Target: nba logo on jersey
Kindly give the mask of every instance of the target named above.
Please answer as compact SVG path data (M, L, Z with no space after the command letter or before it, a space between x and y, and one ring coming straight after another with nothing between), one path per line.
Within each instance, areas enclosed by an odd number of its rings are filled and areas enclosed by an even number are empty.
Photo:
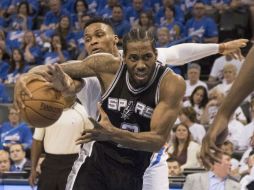
M125 120L128 119L133 112L134 110L134 102L133 101L129 101L127 106L126 106L121 114L121 118Z
M108 99L108 106L107 104L108 109L118 111L124 110L123 111L121 114L121 118L125 120L126 120L130 117L132 113L135 113L143 117L147 118L151 118L153 112L153 108L147 106L141 102L136 102L132 100L129 101L125 99L112 98L110 96Z

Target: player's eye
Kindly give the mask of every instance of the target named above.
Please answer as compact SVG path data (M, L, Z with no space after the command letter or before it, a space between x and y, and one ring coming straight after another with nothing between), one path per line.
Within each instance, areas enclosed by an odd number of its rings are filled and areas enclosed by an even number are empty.
M139 60L139 56L137 55L132 54L132 55L129 56L129 60L133 62L134 62Z
M150 53L148 53L144 55L143 54L142 58L144 61L148 61L149 59L153 57L154 56Z
M85 37L85 42L90 42L91 40L91 38L89 37Z

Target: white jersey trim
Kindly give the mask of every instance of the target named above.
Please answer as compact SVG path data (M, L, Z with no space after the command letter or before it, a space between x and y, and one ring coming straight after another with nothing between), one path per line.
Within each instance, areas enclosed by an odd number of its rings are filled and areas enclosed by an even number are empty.
M95 141L94 141L84 144L80 150L79 155L75 162L74 163L71 171L68 177L67 182L65 189L66 190L72 190L79 171L81 167L85 161L87 157L90 157L93 149L93 144L94 146Z
M102 99L102 101L108 97L108 96L112 91L117 83L117 82L119 79L121 75L122 71L124 67L124 63L122 61L120 67L115 76L115 79L114 79L109 87L102 96L101 101Z

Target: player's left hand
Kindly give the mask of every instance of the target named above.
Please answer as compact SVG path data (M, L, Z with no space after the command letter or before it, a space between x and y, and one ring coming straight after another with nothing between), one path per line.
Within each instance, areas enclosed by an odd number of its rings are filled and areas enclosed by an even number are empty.
M89 118L89 119L92 123L94 126L94 128L92 129L84 129L84 130L81 137L80 137L76 140L76 144L82 144L87 143L93 141L105 141L110 140L110 136L111 136L114 129L114 128L107 115L102 108L101 105L98 105L99 115L100 113L101 118L102 119L98 122L92 118Z

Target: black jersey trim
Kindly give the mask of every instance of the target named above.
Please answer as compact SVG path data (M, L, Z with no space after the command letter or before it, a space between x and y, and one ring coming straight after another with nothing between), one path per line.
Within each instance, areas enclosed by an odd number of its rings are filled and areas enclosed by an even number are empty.
M118 81L120 77L123 70L125 64L124 64L122 60L120 67L117 72L114 79L109 87L102 96L102 102L106 97L107 99L107 96L111 93Z
M153 74L147 85L143 87L137 89L133 87L130 83L129 79L129 75L127 71L126 74L126 83L129 90L131 92L134 94L137 94L142 92L149 88L153 83L156 78L157 75L160 67L160 65L157 61L156 64L156 66Z
M160 93L160 88L161 82L164 76L170 71L173 71L171 69L167 67L161 76L159 80L155 95L155 104L157 105L159 101Z

